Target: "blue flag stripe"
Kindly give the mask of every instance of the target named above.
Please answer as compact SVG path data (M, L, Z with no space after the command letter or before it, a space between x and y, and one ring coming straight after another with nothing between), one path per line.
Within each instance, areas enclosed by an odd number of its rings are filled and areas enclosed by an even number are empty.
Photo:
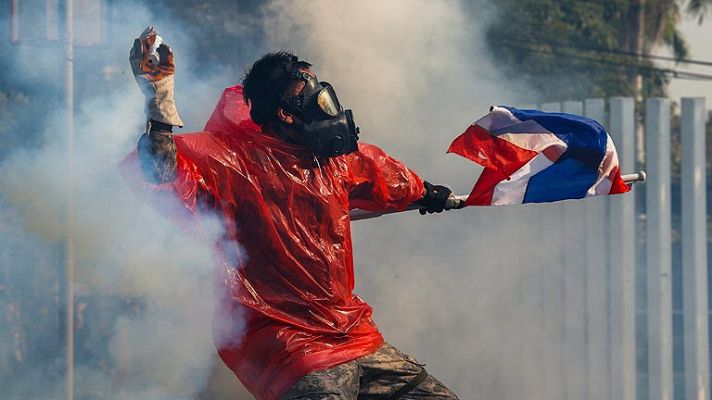
M598 175L597 170L593 170L575 159L568 157L564 154L556 163L535 175L530 178L523 201L523 203L533 203L550 202L568 199L579 199L585 197L587 190L593 185L596 180Z
M533 120L554 134L567 144L567 148L563 155L551 166L530 178L523 202L528 203L550 202L567 199L575 199L585 197L587 191L595 182L598 176L598 169L605 155L608 136L603 126L595 120L581 116L564 113L549 113L536 110L520 110L515 108L507 107L520 121Z

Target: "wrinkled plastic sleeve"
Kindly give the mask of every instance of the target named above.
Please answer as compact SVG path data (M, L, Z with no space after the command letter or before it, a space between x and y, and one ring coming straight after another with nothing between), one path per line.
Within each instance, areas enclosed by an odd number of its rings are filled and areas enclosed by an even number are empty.
M375 145L359 143L359 151L347 155L349 170L348 178L351 185L350 192L350 207L371 211L376 211L392 209L405 209L413 202L422 198L425 193L423 183L416 173L409 169L401 162L393 158Z

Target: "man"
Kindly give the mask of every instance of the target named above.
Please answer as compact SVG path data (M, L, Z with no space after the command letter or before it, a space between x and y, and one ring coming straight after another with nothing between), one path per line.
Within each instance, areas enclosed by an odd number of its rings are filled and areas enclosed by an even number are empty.
M371 317L372 308L352 292L354 284L349 212L353 207L369 210L403 209L417 200L431 213L453 207L453 196L447 188L424 182L413 172L375 146L358 142L358 132L351 111L342 108L331 85L318 81L309 64L286 52L270 53L255 62L240 86L226 89L203 133L172 136L172 126L182 126L173 98L173 54L150 27L135 41L130 58L135 76L147 98L148 129L138 143L138 162L147 181L159 184L154 188L173 191L189 213L199 216L198 209L219 215L225 228L224 239L218 243L218 301L212 325L216 346L222 359L257 399L457 399L451 391L424 370L423 365L384 342Z

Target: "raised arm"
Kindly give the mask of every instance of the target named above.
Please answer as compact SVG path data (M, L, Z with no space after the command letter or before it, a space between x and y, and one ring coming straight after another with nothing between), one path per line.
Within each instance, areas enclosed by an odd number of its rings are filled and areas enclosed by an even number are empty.
M183 127L183 122L177 112L174 97L174 73L175 69L172 50L150 25L134 42L130 55L130 63L136 80L146 99L145 108L147 121L146 132L140 139L137 146L141 168L147 180L154 183L161 183L172 182L176 175L176 146L172 136L172 130L173 126Z

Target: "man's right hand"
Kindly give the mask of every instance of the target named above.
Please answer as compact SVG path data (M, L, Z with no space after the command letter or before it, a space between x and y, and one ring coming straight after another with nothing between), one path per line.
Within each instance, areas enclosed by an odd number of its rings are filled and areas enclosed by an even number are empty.
M174 73L175 69L172 49L164 43L153 27L149 26L144 31L139 38L135 39L129 58L134 76L146 98L146 111L148 119L170 125L183 127L183 123L178 114L174 99Z
M162 43L162 39L152 26L148 26L139 37L135 39L130 55L130 61L134 75L137 76L143 75L147 80L154 81L162 79L168 76L173 75L175 70L172 50L167 44ZM157 54L152 54L151 49L158 39L159 45L156 51ZM159 57L156 63L156 56Z

